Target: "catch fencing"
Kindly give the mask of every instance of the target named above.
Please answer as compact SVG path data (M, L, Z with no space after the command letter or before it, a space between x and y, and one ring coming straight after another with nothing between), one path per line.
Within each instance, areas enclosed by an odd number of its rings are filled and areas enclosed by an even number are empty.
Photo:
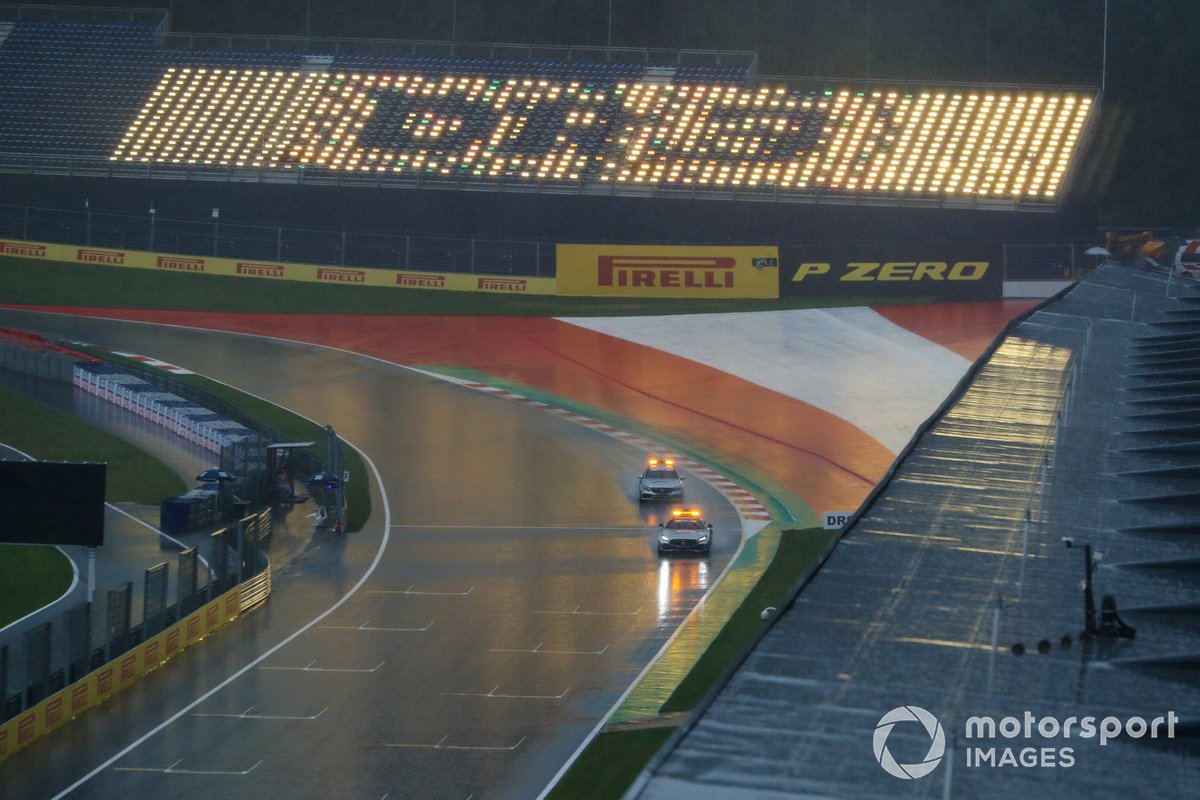
M169 219L150 212L143 216L93 211L0 205L0 238L186 255L266 260L276 262L416 270L470 274L530 276L553 276L555 248L546 242L373 233L234 223L215 216L207 220Z
M88 210L55 209L0 204L0 238L204 257L217 257L276 262L503 276L552 277L557 274L555 242L376 233L237 223L215 217L205 220L160 218L158 214L132 215ZM1095 242L1063 242L1046 244L1002 243L1003 281L1079 279L1095 266L1096 259L1084 254ZM881 247L896 243L878 242ZM861 244L877 244L865 239Z
M270 564L267 556L272 532L272 510L264 509L210 535L207 560L201 558L196 545L178 552L174 574L166 561L145 570L140 594L129 581L97 591L92 602L77 603L54 616L38 614L27 622L21 620L0 632L0 725L37 706L51 696L158 637L237 587L239 591L238 613L265 600L270 591ZM175 646L164 649L163 659L199 638L199 626L175 634ZM6 754L0 745L0 760Z

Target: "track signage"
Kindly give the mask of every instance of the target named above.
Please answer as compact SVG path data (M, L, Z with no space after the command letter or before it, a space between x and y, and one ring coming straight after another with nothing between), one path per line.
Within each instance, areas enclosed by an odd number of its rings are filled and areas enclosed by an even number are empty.
M641 297L718 297L773 298L778 296L778 251L773 247L669 246L634 245L563 245L557 247L558 294L566 295Z
M780 295L785 296L809 295L816 297L846 296L859 297L868 302L874 299L920 298L935 301L1000 299L1002 292L1000 254L996 245L981 245L934 243L903 243L892 245L882 244L797 247L782 248L783 266L780 271Z
M154 269L178 273L274 279L313 283L440 290L551 295L555 293L556 278L538 276L518 277L377 268L265 262L154 253L141 251L96 249L69 245L7 240L0 240L0 255L141 269Z

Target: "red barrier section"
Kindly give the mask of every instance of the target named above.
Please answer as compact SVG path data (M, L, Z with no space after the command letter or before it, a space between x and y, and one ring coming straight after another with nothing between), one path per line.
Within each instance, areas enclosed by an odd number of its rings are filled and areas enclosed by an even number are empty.
M971 361L976 360L1010 320L1041 303L1043 300L1009 300L1000 302L962 303L931 305L904 305L873 307L875 311L892 322L959 354Z
M100 364L100 360L92 356L45 341L40 335L0 327L0 341L15 345L30 350L41 350L58 353L81 362L92 364Z

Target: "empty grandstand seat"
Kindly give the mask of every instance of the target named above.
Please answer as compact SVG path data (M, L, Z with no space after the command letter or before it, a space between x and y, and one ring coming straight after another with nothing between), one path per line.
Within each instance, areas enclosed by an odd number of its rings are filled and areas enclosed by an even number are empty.
M0 153L122 160L139 163L294 169L428 180L592 183L613 186L741 189L786 192L1053 200L1087 119L1091 98L1085 95L988 90L814 89L747 85L745 70L735 65L591 62L338 53L315 60L302 53L162 47L151 24L21 21L0 44Z

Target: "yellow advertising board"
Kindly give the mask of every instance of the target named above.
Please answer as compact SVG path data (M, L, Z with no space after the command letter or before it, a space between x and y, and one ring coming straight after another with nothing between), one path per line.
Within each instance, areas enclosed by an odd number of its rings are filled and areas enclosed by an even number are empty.
M0 726L0 762L87 710L100 704L162 664L181 651L237 617L245 610L241 596L242 586L236 586L183 619L101 667L55 693Z
M356 286L372 286L498 293L551 295L555 293L555 278L522 277L334 266L272 262L263 260L186 256L117 249L8 240L0 240L0 255L56 261L176 272Z
M556 249L557 291L559 295L679 298L749 298L772 299L779 297L778 266L778 248L773 246L688 246L559 244Z

